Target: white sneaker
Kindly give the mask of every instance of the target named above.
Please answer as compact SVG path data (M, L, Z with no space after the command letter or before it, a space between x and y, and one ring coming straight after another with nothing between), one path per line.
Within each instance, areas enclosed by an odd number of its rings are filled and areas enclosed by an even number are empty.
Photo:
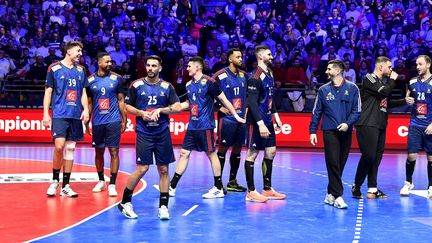
M428 191L428 198L431 198L432 200L432 186L429 186Z
M56 192L59 187L59 181L57 180L52 180L52 182L50 184L49 188L47 190L47 195L50 196L55 196L56 194Z
M170 215L168 209L165 205L162 205L159 209L159 213L158 215L160 220L168 220L170 219Z
M214 185L207 193L202 195L202 197L208 199L223 198L224 196L223 190L222 189L218 190L220 189L217 189Z
M74 192L68 183L64 188L61 189L60 196L65 196L75 198L73 197L78 197L78 193Z
M328 204L332 206L334 205L335 199L333 195L331 194L326 194L326 196L324 202L324 203Z
M339 197L335 199L334 203L334 207L341 209L345 209L349 207L348 206L345 202L341 196L339 196Z
M176 191L176 189L171 187L170 185L169 187L169 196L171 197L175 197Z
M401 196L407 196L411 193L410 192L414 187L415 186L411 183L407 181L405 181L404 184L405 185L401 188L400 193Z
M134 219L138 217L138 216L133 210L133 206L130 202L123 204L121 202L118 204L118 208L126 218Z
M111 197L117 197L118 195L118 193L117 193L115 184L110 184L108 187L108 195Z
M92 192L101 192L101 191L106 189L106 182L104 181L98 181L98 182L94 187L92 190Z

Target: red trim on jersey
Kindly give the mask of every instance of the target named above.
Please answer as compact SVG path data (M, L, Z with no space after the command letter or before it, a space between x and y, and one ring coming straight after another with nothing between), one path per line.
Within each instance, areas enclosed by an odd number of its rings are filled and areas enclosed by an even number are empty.
M217 82L216 81L215 79L207 75L203 75L202 80L203 78L208 80L212 82L213 83Z
M212 130L207 129L206 132L207 143L208 147L208 151L212 151L213 149L211 138L211 136L210 131Z
M257 68L255 74L253 75L253 79L259 79L259 78L262 73L263 72L261 68Z
M60 61L56 61L58 62L55 62L50 65L49 64L48 71L46 72L50 72L53 66L60 64Z
M254 125L250 124L249 129L249 137L247 146L249 149L250 145L251 141L252 141L253 130L253 126Z
M221 133L221 131L223 123L223 118L219 118L218 127L218 134L217 132L218 136L218 141L220 147L221 144L221 136L222 138Z
M135 82L142 81L144 82L144 78L139 78L141 79L134 80L129 86L129 88L132 87Z
M212 78L215 79L220 75L224 73L226 73L226 72L225 68L224 68L220 70L214 74Z

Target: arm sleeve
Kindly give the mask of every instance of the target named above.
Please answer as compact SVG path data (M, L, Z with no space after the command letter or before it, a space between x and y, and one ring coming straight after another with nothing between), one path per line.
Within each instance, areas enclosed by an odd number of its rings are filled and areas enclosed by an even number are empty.
M370 93L377 96L383 96L387 97L390 96L395 85L395 80L391 79L390 78L387 84L383 84L377 80L372 76L372 75L368 74L364 77L362 86Z
M217 110L218 110L223 106L221 102L220 103L219 99L213 99L215 100L214 105ZM213 78L219 87L221 87L220 80L217 76L213 76ZM222 91L222 88L221 89Z
M90 85L88 81L88 79L86 74L86 70L87 69L83 68L82 75L83 80L82 83L84 88L86 88L90 86Z
M91 87L86 87L88 88L84 88L86 89L86 93L88 98L93 98L93 94L90 88Z
M169 103L170 105L175 103L180 102L179 98L176 93L174 88L170 83L169 90Z
M359 90L357 86L355 86L355 91L356 91L352 97L354 102L353 103L353 104L350 115L348 118L346 123L347 123L349 127L351 127L357 122L360 117L361 111L361 101L360 94Z
M52 70L49 70L47 74L46 81L46 82L45 86L51 88L55 87L54 86L54 74Z
M323 91L319 90L315 100L314 107L312 113L312 118L310 123L309 130L310 134L316 134L318 127L319 121L320 121L323 109L322 108L323 106L321 96Z
M119 93L123 94L124 90L124 81L122 77L118 77L118 80L117 93Z
M219 96L222 92L221 88L220 87L219 83L218 83L213 80L209 80L209 93L214 97L215 97Z
M262 119L259 112L259 99L260 89L261 91L260 83L258 80L254 79L249 79L247 82L247 98L248 108L249 106L248 112L250 112L255 122L262 120Z
M125 102L127 104L135 107L136 99L136 88L134 86L130 86L128 90L127 97L126 95Z
M272 101L271 113L273 114L278 112L277 111L276 106L274 101Z

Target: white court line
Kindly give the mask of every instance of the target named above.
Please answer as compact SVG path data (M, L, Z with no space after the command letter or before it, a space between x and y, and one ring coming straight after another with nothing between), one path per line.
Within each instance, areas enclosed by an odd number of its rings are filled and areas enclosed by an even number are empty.
M188 210L184 213L183 212L182 216L187 216L188 215L200 205L195 205L193 206Z
M116 206L117 206L118 202L108 207L80 221L72 225L54 232L26 241L24 242L31 242L43 239L54 235L70 229L81 224L86 222L95 217ZM16 158L4 158L0 157L0 159L5 159L24 160L28 160L53 163L52 162L51 160L26 159ZM143 179L141 179L143 186L140 190L133 194L133 196L137 195L143 191L147 186L147 182ZM95 166L83 164L75 163L84 166L91 167L95 168ZM118 171L120 172L129 175L131 174L120 170ZM72 199L75 200L77 199Z

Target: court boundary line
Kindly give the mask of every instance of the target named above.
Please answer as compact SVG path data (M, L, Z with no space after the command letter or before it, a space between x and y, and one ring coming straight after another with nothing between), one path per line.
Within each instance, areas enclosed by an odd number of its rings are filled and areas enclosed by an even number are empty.
M196 204L193 206L188 210L184 213L181 215L184 217L188 216L188 215L200 205Z
M65 231L77 226L86 222L107 211L118 205L118 203L116 203L112 205L87 217L81 220L74 224L67 227L51 233L32 239L23 242L32 242L44 239L57 234ZM34 161L45 162L53 162L49 160L33 159L9 158L8 158L0 157L0 159L4 159L25 160ZM133 196L135 196L139 194L143 191L144 191L147 186L147 182L142 178L139 180L143 183L143 187L138 191L133 194ZM80 165L89 167L96 168L96 166L89 165L77 163L75 163ZM121 170L118 171L121 172L129 176L132 174ZM104 167L104 169L109 169L105 167Z

